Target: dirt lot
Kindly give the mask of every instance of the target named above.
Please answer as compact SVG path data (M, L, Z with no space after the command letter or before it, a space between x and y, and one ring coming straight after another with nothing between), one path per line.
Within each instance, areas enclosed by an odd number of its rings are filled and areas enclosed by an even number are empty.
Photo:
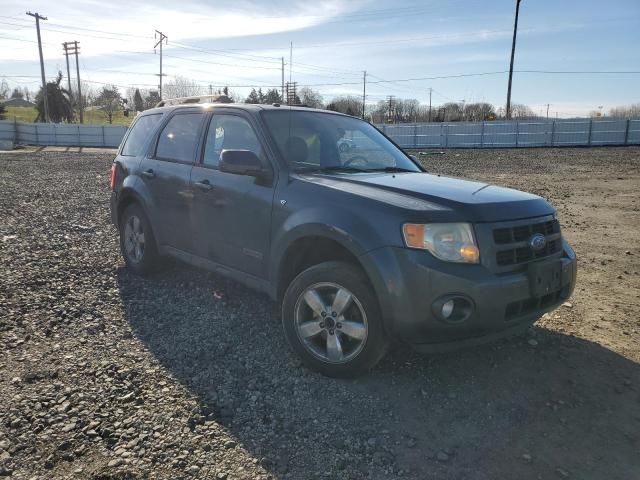
M421 157L432 172L470 177L535 192L549 199L558 209L565 235L575 248L580 261L578 286L570 303L544 317L527 336L461 352L425 357L400 347L372 373L357 381L337 381L306 371L288 351L280 328L276 306L265 297L220 277L177 265L149 279L134 278L122 265L115 230L108 222L107 174L112 154L60 152L0 153L0 474L24 479L75 478L108 479L148 478L427 479L640 479L640 186L640 148L458 151Z

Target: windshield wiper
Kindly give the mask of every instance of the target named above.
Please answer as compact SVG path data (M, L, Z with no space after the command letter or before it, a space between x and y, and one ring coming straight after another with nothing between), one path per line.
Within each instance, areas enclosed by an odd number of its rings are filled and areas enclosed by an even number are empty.
M353 167L336 165L334 166L323 166L302 168L297 170L299 172L323 172L330 173L334 172L339 173L358 173L367 172L368 170Z
M403 172L414 173L418 173L420 172L416 170L412 170L400 167L393 167L387 166L389 167L384 167L369 169L366 170L369 172Z

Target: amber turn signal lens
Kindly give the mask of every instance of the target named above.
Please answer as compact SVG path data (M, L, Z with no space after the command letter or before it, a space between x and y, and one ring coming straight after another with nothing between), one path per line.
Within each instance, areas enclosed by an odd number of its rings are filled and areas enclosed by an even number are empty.
M464 258L466 261L474 263L478 261L479 257L479 252L478 248L474 245L465 245L460 248L459 252L462 258Z
M424 225L420 224L403 224L403 232L406 244L410 247L417 248L424 248Z

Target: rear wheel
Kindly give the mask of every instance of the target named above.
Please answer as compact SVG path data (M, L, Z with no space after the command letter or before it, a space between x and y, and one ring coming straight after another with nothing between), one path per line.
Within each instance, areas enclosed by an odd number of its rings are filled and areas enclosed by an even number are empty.
M124 211L121 219L120 230L120 242L121 252L127 266L136 273L143 275L149 273L157 268L160 260L151 226L144 212L140 206L136 204L131 204Z
M388 342L383 328L377 300L365 276L357 267L345 262L326 262L306 269L294 279L287 289L283 302L283 326L290 345L307 366L331 377L353 377L370 369L383 357L387 350Z

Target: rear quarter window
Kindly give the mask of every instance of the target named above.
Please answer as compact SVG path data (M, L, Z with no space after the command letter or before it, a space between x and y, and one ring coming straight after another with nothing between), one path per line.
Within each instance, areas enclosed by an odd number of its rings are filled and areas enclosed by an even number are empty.
M135 122L122 148L121 155L126 156L137 156L142 154L147 141L152 134L155 127L161 119L162 114L152 114L139 117Z

